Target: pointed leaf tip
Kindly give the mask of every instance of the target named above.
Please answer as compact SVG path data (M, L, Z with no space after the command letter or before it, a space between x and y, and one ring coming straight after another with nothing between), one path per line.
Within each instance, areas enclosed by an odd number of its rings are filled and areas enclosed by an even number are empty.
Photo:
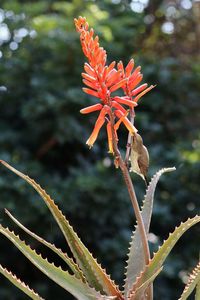
M4 276L13 284L19 289L22 291L32 299L35 300L44 300L44 299L27 285L19 279L18 279L16 275L9 271L1 265L0 266L0 273Z
M144 253L143 250L142 243L138 226L136 224L135 230L133 233L130 245L127 264L127 269L125 283L125 295L127 295L130 288L140 273L145 267ZM173 171L175 170L175 166L171 168L164 168L158 171L152 178L149 184L143 201L142 210L141 214L144 221L144 224L147 235L149 231L149 230L152 213L153 207L154 195L157 184L162 174Z
M159 249L151 260L150 262L140 274L140 275L136 280L133 286L132 291L133 292L137 291L138 288L146 281L160 268L161 268L166 259L176 243L185 232L191 227L199 222L200 222L200 215L199 217L198 215L194 217L190 219L190 218L175 229L173 233L170 234L167 240L165 240L163 244Z
M31 249L30 246L26 245L21 239L8 229L7 229L0 225L0 233L2 234L10 240L28 259L41 271L56 283L70 293L75 297L80 300L91 300L98 299L101 295L93 289L74 276L69 274L67 271L63 271L61 267L57 267L52 263L48 262L48 260L43 258L41 254L37 254L35 250Z
M89 285L94 288L101 293L105 293L109 296L116 296L119 300L123 298L122 294L114 282L110 278L93 257L74 231L72 227L68 221L55 203L51 198L41 186L28 176L17 170L5 162L2 162L6 167L29 183L38 193L42 198L51 212L62 232L65 237L68 244L79 266L82 270L84 274Z

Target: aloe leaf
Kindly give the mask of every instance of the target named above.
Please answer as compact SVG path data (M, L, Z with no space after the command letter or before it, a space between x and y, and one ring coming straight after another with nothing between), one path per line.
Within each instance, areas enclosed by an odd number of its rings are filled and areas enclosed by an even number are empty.
M125 294L126 296L130 288L133 284L135 282L136 278L144 268L145 266L145 261L144 257L143 246L138 225L136 225L136 229L133 233L128 254L127 267L125 283ZM163 168L156 173L151 180L151 181L148 186L145 197L144 198L141 212L143 220L146 233L148 234L152 214L154 194L155 192L156 186L160 178L163 173L170 172L175 170L175 168Z
M195 296L195 300L199 300L200 298L200 279L198 283L197 283Z
M45 300L41 297L27 285L19 279L13 274L5 268L2 267L2 265L0 265L0 273L5 276L8 280L27 295L32 299L35 300Z
M76 265L72 259L68 257L66 253L64 253L54 245L53 245L42 238L31 231L23 225L6 209L5 210L6 214L13 220L15 224L16 224L23 230L35 239L46 246L59 256L63 261L65 261L77 278L82 279L83 282L85 282L85 280L84 276L82 272L79 268L78 265Z
M162 271L163 267L162 267L159 269L147 280L136 290L138 291L129 292L130 296L129 296L128 300L140 300L141 298L141 293L145 291L147 288L155 279L160 273Z
M134 292L146 281L161 267L169 254L176 243L183 234L191 227L199 222L200 222L200 216L196 216L193 218L189 219L178 227L176 227L175 231L169 235L168 239L164 241L164 243L154 255L150 262L140 274L137 278L130 291L131 291L132 294Z
M180 298L178 299L181 300L186 300L193 291L197 285L200 281L200 261L193 270L192 272L189 276L188 281Z
M115 296L119 299L123 299L122 295L118 288L115 284L97 262L92 255L84 245L68 222L65 217L54 202L50 197L34 180L20 172L14 168L4 161L0 161L6 167L29 183L39 194L43 199L47 206L51 212L64 235L69 246L79 266L82 270L90 286L103 293L105 292L107 296Z
M91 288L73 275L70 275L67 271L63 271L60 267L56 267L53 263L49 263L47 259L45 259L39 254L38 254L27 245L17 236L12 232L8 229L0 225L0 232L10 240L29 260L41 271L60 286L70 293L78 299L83 300L92 300L100 298L101 295L98 292Z

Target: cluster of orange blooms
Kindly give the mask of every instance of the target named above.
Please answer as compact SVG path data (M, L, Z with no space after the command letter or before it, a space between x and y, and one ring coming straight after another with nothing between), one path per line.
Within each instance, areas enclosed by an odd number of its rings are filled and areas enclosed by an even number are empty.
M94 36L94 31L91 27L90 31L86 18L80 17L74 21L77 30L80 34L80 39L83 52L89 62L84 64L85 73L82 73L83 83L88 87L83 89L84 92L100 99L101 102L85 108L79 111L84 114L90 113L96 111L100 111L92 133L86 143L91 147L93 146L98 136L100 130L104 123L107 122L107 129L109 152L113 153L113 136L111 126L111 120L110 115L113 114L115 118L114 131L116 139L117 141L117 131L121 123L123 123L131 134L133 134L138 131L129 120L127 117L130 109L133 110L140 98L154 87L154 86L147 87L146 83L137 87L142 80L143 76L140 72L141 67L134 68L134 61L132 58L124 69L124 67L121 61L117 64L114 60L110 65L106 65L107 57L106 51L99 44L99 40L98 36ZM123 89L125 96L112 96L112 92L116 92L119 88ZM123 105L128 106L129 110L123 106Z

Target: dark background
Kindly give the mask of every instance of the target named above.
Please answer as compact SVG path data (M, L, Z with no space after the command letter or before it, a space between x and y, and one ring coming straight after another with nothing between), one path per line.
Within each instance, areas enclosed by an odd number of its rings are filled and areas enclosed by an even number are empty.
M178 171L162 176L157 189L151 231L153 235L152 251L156 249L180 221L199 212L200 138L199 125L200 121L200 2L186 0L178 1L122 1L118 0L96 1L32 1L0 0L0 157L37 180L56 201L85 243L116 281L122 285L127 249L134 224L134 218L131 205L119 170L114 169L111 156L107 153L106 134L102 131L93 149L89 150L85 143L92 130L96 116L83 116L78 113L80 109L93 103L95 99L82 92L81 74L85 59L82 54L78 35L74 29L73 18L82 15L87 17L90 24L100 36L101 43L107 51L109 61L122 59L126 64L132 56L144 72L144 81L158 86L141 100L136 112L136 125L150 153L150 166L149 177L162 167L176 166ZM63 237L45 205L27 184L1 167L0 172L0 222L13 228L35 248L55 260L54 256L38 244L22 234L5 216L4 207L8 209L26 226L47 239L67 251L67 247ZM179 241L167 260L164 270L155 283L155 299L169 300L178 299L182 291L187 273L198 262L200 229L196 225ZM50 281L28 262L10 242L0 236L0 263L7 267L28 283L46 299L71 299L69 295ZM10 300L27 299L24 295L1 276L0 280L0 299ZM141 179L133 175L136 191L140 200L144 197L145 186ZM127 132L121 129L120 142L124 152Z

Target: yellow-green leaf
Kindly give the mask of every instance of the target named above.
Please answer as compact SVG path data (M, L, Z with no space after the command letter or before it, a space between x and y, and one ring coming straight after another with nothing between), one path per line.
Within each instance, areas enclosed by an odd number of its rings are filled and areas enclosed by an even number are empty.
M200 298L200 279L198 283L197 283L195 296L195 300L199 300Z
M130 296L129 295L129 300L140 300L141 298L141 292L145 291L148 287L155 279L160 273L162 271L163 267L162 267L159 269L147 280L135 291L131 292L131 291L129 292Z
M13 172L25 180L37 191L44 201L48 207L51 212L64 235L69 246L79 266L82 270L90 286L95 288L96 290L109 296L115 296L119 299L123 299L122 295L118 288L115 284L97 262L92 255L84 245L68 222L65 217L54 202L46 192L34 180L20 172L14 168L4 161L0 161L1 163Z
M161 268L164 262L174 246L181 236L191 227L199 222L200 222L200 216L196 216L193 218L189 219L178 227L177 226L174 232L170 234L168 238L154 255L150 262L141 273L139 277L138 276L133 286L130 291L133 293L133 292L137 291L138 288L151 277L152 277L159 268Z
M178 299L181 300L186 300L193 291L197 285L200 281L200 261L193 270L192 272L189 276L188 281L180 298ZM198 299L197 297L197 300L199 300L200 298ZM198 294L198 291L197 292Z
M130 244L127 263L127 269L125 283L125 295L127 295L129 290L132 286L136 279L136 278L145 267L145 260L144 255L143 246L138 226L137 224L135 230L133 233L132 238ZM143 202L141 214L143 219L146 234L148 234L149 230L152 213L153 207L154 195L157 184L162 174L176 170L173 168L163 168L156 173L152 178L148 186Z
M41 271L60 286L70 293L75 297L80 300L96 300L101 295L73 275L70 275L67 271L63 271L60 267L56 267L53 263L49 263L47 259L45 259L39 254L38 254L22 241L20 240L21 239L8 229L0 225L0 232L10 240L29 260Z
M35 300L44 300L43 298L39 296L36 292L29 288L29 286L27 285L19 279L13 274L5 268L2 267L2 265L0 265L0 273L6 277L9 281L22 291L32 299Z
M69 258L67 254L62 252L60 249L56 248L56 246L48 242L39 236L34 233L24 226L15 218L13 216L6 208L5 210L6 214L23 230L35 239L46 246L59 256L63 261L65 261L77 278L82 279L83 282L85 282L84 276L82 272L79 268L77 264L70 258Z

